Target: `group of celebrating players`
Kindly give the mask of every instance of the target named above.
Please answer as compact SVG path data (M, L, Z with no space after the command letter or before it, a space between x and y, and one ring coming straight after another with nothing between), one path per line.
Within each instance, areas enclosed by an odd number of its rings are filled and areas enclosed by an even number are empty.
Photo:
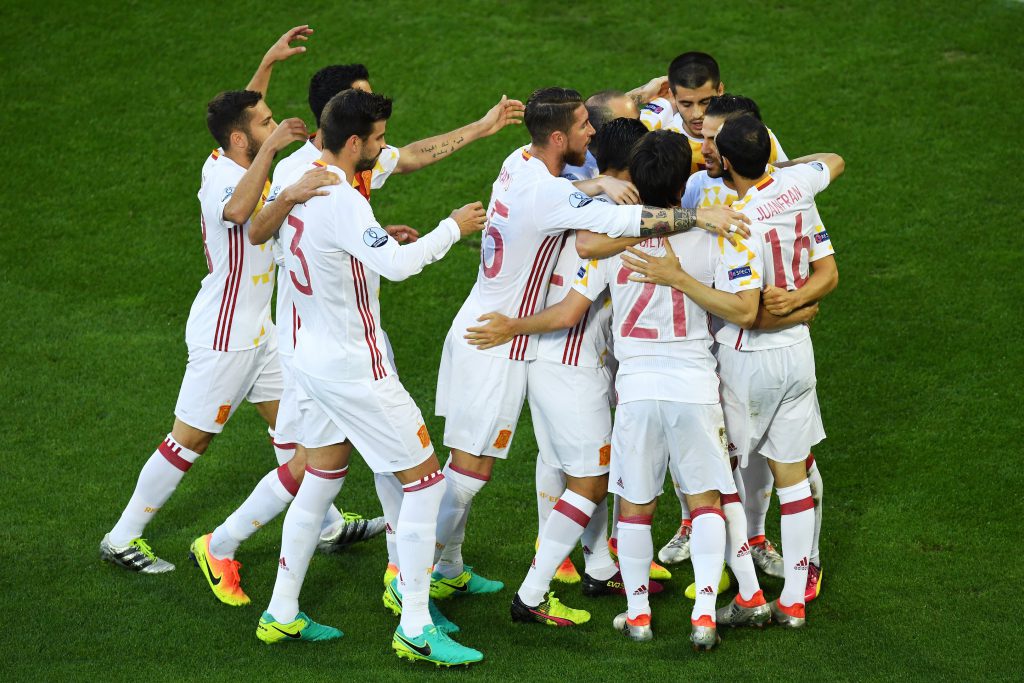
M664 565L691 559L694 573L691 641L695 649L712 649L720 640L718 626L804 625L806 603L819 595L821 479L809 450L823 438L808 324L838 280L831 242L813 200L844 169L841 157L822 153L788 160L751 99L725 93L716 62L707 53L687 52L672 61L667 74L629 92L601 91L585 101L574 89L542 88L524 103L504 97L475 123L397 149L384 142L392 101L373 92L363 65L331 65L315 73L308 88L315 134L296 118L276 123L264 99L274 64L302 51L312 29L301 25L272 45L245 90L221 92L207 106L207 124L219 147L205 161L199 195L207 271L185 327L189 356L171 431L145 464L121 518L100 543L101 558L132 571L155 574L175 569L141 538L145 527L245 398L268 423L278 463L219 527L193 541L189 551L217 598L228 605L248 605L235 555L242 542L286 509L276 584L256 631L263 642L339 639L341 631L314 621L298 608L300 591L315 549L332 552L385 531L388 555L383 602L400 617L391 645L399 656L448 666L482 661L484 655L450 637L460 629L440 612L434 600L500 591L504 586L463 563L462 546L472 502L490 479L495 460L507 458L524 401L528 398L538 445L536 476L539 524L536 552L511 605L512 620L568 627L588 622L590 613L562 604L550 589L553 579L581 583L584 596L626 595L627 607L613 626L635 642L653 638L649 598L671 574L654 560L651 521L668 472L683 510L679 531L657 554ZM402 281L443 257L457 240L482 231L479 275L445 338L435 401L450 457L442 469L420 411L400 381L379 310L380 277ZM479 201L460 207L423 237L411 226L380 226L368 200L392 174L416 171L483 137L524 121L532 141L503 160L486 212ZM334 507L355 448L372 470L384 517L370 520ZM782 554L764 537L765 518L774 486L780 502ZM785 579L782 594L769 604L754 569ZM739 585L734 600L716 610L717 595L731 584L726 564ZM586 559L582 578L568 557L578 542ZM303 144L273 168L274 156L296 141ZM269 315L276 280L276 316Z

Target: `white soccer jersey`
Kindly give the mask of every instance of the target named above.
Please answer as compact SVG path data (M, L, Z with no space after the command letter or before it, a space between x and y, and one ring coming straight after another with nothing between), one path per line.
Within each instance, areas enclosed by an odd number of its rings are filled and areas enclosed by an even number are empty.
M493 184L487 223L482 239L481 263L476 282L453 322L453 333L458 343L476 350L463 339L467 327L479 325L478 316L494 311L513 317L526 317L540 309L547 296L548 285L564 231L568 229L586 229L615 236L639 236L641 206L617 206L598 201L580 192L566 179L553 176L541 160L533 157L525 147L517 149L505 159L498 177ZM508 344L477 352L517 360L533 360L536 356L536 340L529 336L517 336Z
M611 300L606 290L598 295L580 321L569 330L561 330L538 336L537 359L574 366L596 368L604 366L611 346ZM580 259L575 249L575 232L565 232L560 253L557 258L544 307L549 307L562 301L571 289L580 270L585 268L587 261Z
M298 316L297 311L293 303L293 293L289 285L290 280L284 267L284 247L279 241L274 240L274 257L278 266L277 297L275 316L279 339L279 353L286 356L293 356ZM279 162L275 168L267 203L274 201L283 189L298 181L304 173L312 168L311 164L322 157L322 151L314 145L312 135L303 146ZM396 168L400 154L397 148L386 146L382 152L371 174L371 181L369 185L359 181L363 174L352 185L369 200L369 193L366 188L379 189Z
M310 377L333 381L373 381L382 379L394 371L386 350L380 323L379 293L381 276L398 281L420 272L424 266L441 258L460 237L458 225L450 218L443 220L436 229L412 244L401 246L384 231L375 218L367 200L348 183L344 171L334 166L325 167L342 178L342 184L328 187L328 195L314 197L302 205L295 206L280 231L289 277L301 323L298 331L294 360L295 368Z
M641 108L640 120L650 130L669 130L685 135L690 143L692 159L691 174L706 168L701 149L703 138L690 135L686 130L681 116L669 100L662 98L657 98ZM769 163L789 160L774 133L769 129L769 134L771 141L771 151Z
M617 256L600 260L591 260L582 268L572 287L593 301L607 288L611 293L615 357L619 363L616 385L620 403L648 399L711 404L718 403L718 383L711 348L713 341L708 313L677 289L629 280L632 273ZM760 283L749 276L759 267L751 250L743 248L720 249L714 236L704 231L693 230L668 238L684 270L700 282L732 293L759 287ZM658 256L665 255L664 238L652 238L638 245L639 250Z
M223 219L224 208L246 170L227 157L221 149L217 149L207 158L202 170L202 181L198 196L201 208L201 225L208 272L192 305L186 326L186 341L189 346L225 351L239 351L253 348L264 342L274 329L270 317L270 305L275 267L271 245L251 246L248 236L250 221L238 226ZM265 191L253 214L259 211L266 196Z
M763 264L763 284L794 290L803 286L810 274L809 264L834 253L830 237L819 219L814 200L815 195L827 187L830 181L830 170L819 161L776 170L771 176L749 190L743 198L733 203L732 207L751 218L751 236L747 242ZM722 328L716 332L716 340L737 350L756 350L786 347L810 338L807 324L771 331L746 330L725 321Z

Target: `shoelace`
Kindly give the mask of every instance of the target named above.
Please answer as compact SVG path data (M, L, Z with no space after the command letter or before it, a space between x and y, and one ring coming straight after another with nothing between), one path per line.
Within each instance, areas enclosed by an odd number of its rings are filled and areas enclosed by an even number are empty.
M349 523L359 521L364 519L363 516L358 513L350 512L342 512L342 517L344 522Z
M155 555L145 538L138 538L133 541L132 544L136 549L148 558L154 561L157 559Z
M240 583L239 571L242 565L238 560L230 560L224 572L224 576L228 581L229 585L238 586Z

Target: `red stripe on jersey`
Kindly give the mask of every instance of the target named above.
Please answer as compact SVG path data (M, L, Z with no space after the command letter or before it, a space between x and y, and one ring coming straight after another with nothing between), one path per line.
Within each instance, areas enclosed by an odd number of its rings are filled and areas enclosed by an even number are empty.
M293 351L297 344L297 340L298 318L297 310L293 302L292 309L292 337L293 335L292 345Z
M762 190L764 189L774 182L773 178L769 176L761 183L755 186L757 190Z
M500 201L496 199L495 203L493 208L495 213L502 217L507 219L509 216L509 208Z
M212 158L216 161L220 156L220 152L216 149L214 149L211 154Z
M740 350L744 329L740 327L735 346L735 350Z
M780 511L782 515L787 515L796 514L808 510L813 509L814 503L813 498L807 496L806 498L792 502L786 503L780 505Z
M581 510L560 498L553 509L582 527L586 527L590 521L590 517Z
M539 292L543 287L545 279L544 274L555 250L555 246L558 241L557 235L545 238L537 252L532 270L525 289L517 317L523 317L531 315L534 311ZM529 335L521 335L514 338L510 352L510 359L517 360L524 360L529 338Z
M236 225L228 230L229 262L228 272L225 281L225 286L218 318L213 346L214 350L226 351L231 335L231 326L236 305L244 256L242 241L242 227Z
M383 365L383 357L380 351L376 335L376 323L369 300L368 288L366 283L364 265L359 261L358 266L362 281L363 294L367 313L371 322L370 331L370 336L375 354L377 364L381 379L387 375Z
M806 470L809 471L814 467L815 461L813 454L814 453L810 453L806 460Z
M575 354L572 360L572 365L578 366L582 345L584 340L589 317L590 308L588 308L580 322L580 327L575 350Z
M370 350L371 369L375 380L379 380L386 376L382 361L382 356L377 345L375 333L375 322L369 302L368 291L365 278L365 272L360 261L354 257L350 257L354 285L358 309L364 326L364 337Z

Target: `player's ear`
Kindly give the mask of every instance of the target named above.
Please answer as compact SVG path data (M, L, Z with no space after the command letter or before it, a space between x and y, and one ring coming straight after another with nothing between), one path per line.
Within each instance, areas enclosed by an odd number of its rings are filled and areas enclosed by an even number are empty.
M720 82L717 91L717 95L721 96L725 93L725 89L724 82Z
M232 148L246 149L248 146L248 137L242 130L235 130L231 132L229 140Z

